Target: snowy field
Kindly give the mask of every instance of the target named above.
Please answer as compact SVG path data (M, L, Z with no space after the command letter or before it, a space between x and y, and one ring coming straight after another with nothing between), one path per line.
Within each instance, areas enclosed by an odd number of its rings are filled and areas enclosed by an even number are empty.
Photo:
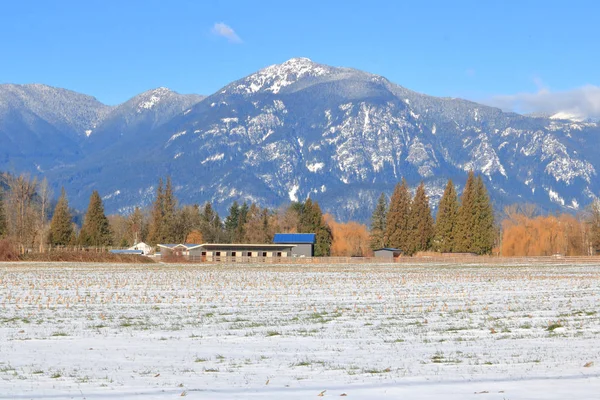
M0 264L0 399L175 399L183 396L192 399L256 398L261 399L300 399L324 397L418 399L600 399L600 266L513 266L509 267L349 265L345 266L140 266L61 264Z

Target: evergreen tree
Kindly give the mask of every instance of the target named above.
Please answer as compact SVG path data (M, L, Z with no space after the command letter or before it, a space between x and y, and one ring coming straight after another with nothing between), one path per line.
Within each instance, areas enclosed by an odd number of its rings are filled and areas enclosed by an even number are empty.
M386 230L387 202L387 198L385 194L381 193L374 211L371 218L370 246L373 250L385 247L386 243L385 234Z
M410 216L411 197L408 186L404 177L401 184L397 184L391 198L386 220L386 231L385 235L387 242L387 246L407 252L409 251L408 247L410 243L409 214Z
M434 232L433 220L429 204L429 199L425 192L425 187L423 182L418 187L411 205L409 216L409 226L410 232L408 244L408 254L413 254L420 251L427 251L430 247Z
M234 201L232 205L230 206L229 211L229 215L225 219L225 230L227 234L228 240L230 243L235 242L236 236L236 232L240 223L240 207L237 201Z
M299 210L298 233L316 233L316 242L314 248L314 252L315 256L329 256L333 239L332 233L330 228L325 221L322 212L318 203L313 201L309 198L305 203L296 203L291 206L294 209Z
M68 202L64 188L62 188L60 197L57 203L51 220L48 240L50 245L57 246L65 246L69 245L72 239L73 231L72 216L69 210Z
M235 243L243 243L244 241L246 222L247 224L249 209L248 205L245 201L240 208L239 213L239 218L235 233Z
M4 208L3 190L0 187L0 239L4 237L8 234L8 228L6 216Z
M104 212L104 208L100 196L97 191L94 190L91 196L88 208L80 234L80 241L83 246L108 246L112 244L112 235L110 229L109 222Z
M153 203L150 220L148 237L148 241L152 244L166 243L165 240L166 237L165 230L163 223L164 219L164 194L162 177L160 178L156 193L156 197Z
M484 183L482 177L478 176L475 181L473 224L474 231L473 244L470 250L478 254L490 254L492 251L496 232L494 224L494 214L492 205Z
M474 230L475 191L475 179L474 172L471 170L468 175L467 181L462 193L460 206L458 208L456 222L453 233L454 239L453 252L474 252Z
M203 238L206 243L218 243L224 241L224 234L222 225L221 220L218 214L212 207L211 203L207 202L203 209L200 230L202 234Z
M173 192L171 178L167 176L162 206L163 208L162 217L162 226L164 230L164 241L168 243L177 243L183 240L181 232L178 232L177 207L177 201Z
M440 252L452 252L454 243L454 232L458 210L458 200L456 191L452 180L448 180L447 185L438 207L437 217L435 226L434 249Z

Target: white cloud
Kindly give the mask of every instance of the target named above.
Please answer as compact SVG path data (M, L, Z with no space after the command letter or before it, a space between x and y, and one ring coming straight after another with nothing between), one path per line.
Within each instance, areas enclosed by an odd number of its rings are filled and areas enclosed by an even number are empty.
M600 118L600 86L588 85L565 91L552 91L543 85L539 79L536 83L540 89L536 92L532 93L528 93L524 92L510 95L501 95L495 96L484 102L508 111L514 111L525 114L530 113L539 113L551 115L557 114L575 119L582 119L591 118L596 119Z
M220 23L215 23L212 29L212 33L218 36L221 36L227 38L229 42L236 43L242 43L241 39L232 28L223 22L218 22Z

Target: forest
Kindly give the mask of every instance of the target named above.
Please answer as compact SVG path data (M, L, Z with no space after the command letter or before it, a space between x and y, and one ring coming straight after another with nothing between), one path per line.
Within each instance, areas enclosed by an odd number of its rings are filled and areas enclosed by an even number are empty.
M370 226L355 221L339 222L330 214L324 214L317 202L309 198L305 201L283 205L277 209L268 209L252 203L234 201L223 219L210 203L189 205L180 205L174 193L171 178L159 179L154 200L149 208L136 208L128 215L106 215L100 194L93 190L85 215L69 207L67 194L63 188L57 200L53 200L48 183L25 175L3 174L0 183L0 247L12 246L21 253L45 251L58 248L126 248L140 241L154 245L161 243L270 243L276 232L316 233L315 256L369 257L378 248L397 248L408 256L426 252L513 256L592 255L600 245L600 203L596 201L582 212L542 215L534 205L526 204L509 206L500 211L494 209L482 177L470 171L460 197L453 182L449 180L434 217L423 182L413 191L404 179L398 183L390 197L382 192L373 211Z

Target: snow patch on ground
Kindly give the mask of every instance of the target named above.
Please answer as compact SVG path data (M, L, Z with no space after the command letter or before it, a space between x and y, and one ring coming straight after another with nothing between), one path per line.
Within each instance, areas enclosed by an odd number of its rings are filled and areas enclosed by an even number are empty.
M394 398L425 399L595 399L600 391L600 342L598 337L600 266L566 265L481 266L391 265L290 265L283 267L264 265L205 265L163 266L64 264L0 264L1 342L0 391L2 398L103 399L206 399L255 398L263 400L328 397L358 399Z

